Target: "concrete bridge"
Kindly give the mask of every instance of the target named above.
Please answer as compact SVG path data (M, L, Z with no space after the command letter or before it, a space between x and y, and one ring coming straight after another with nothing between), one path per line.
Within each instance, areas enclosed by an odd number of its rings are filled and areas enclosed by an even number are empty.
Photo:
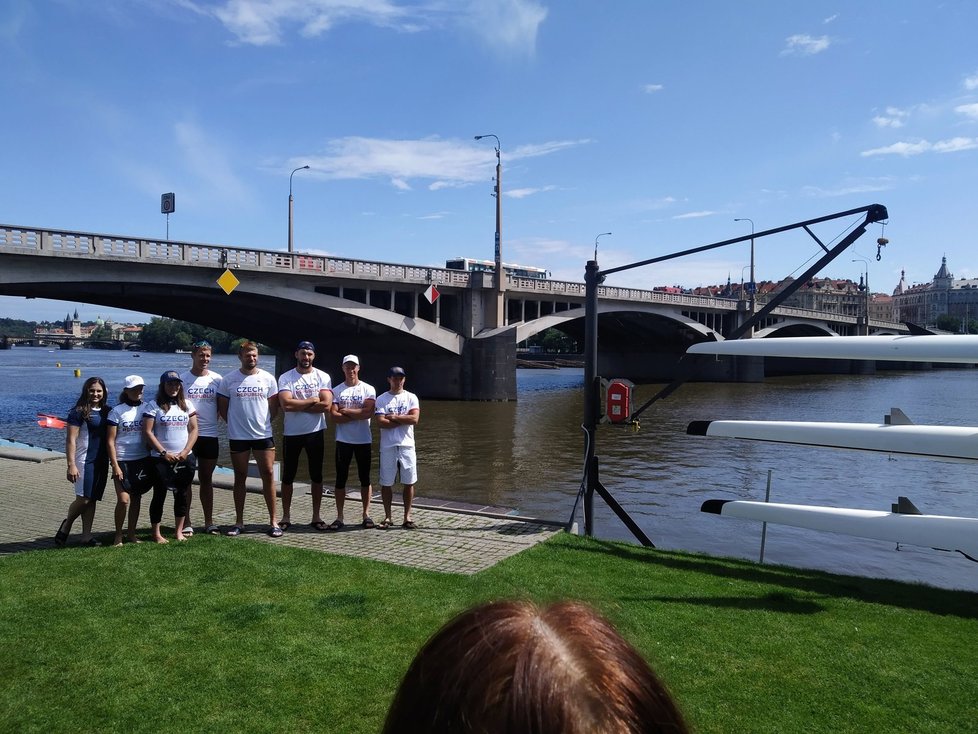
M516 344L552 326L583 341L585 287L583 283L507 276L504 280L504 324L493 324L498 295L490 273L472 273L444 268L349 259L314 253L292 253L0 224L0 295L79 301L173 317L267 343L281 355L279 371L289 367L295 343L308 338L318 345L317 365L337 376L342 355L355 352L362 358L364 379L384 389L387 366L400 363L408 370L410 388L432 399L515 400ZM670 379L675 361L691 343L731 332L748 316L745 301L606 286L599 287L600 374L627 377L637 382ZM779 307L754 336L780 335L851 334L861 328L856 317ZM241 282L229 295L215 281L227 269ZM905 332L901 324L873 322L870 330L886 333ZM423 294L432 285L441 295L432 305ZM739 379L727 369L712 379Z

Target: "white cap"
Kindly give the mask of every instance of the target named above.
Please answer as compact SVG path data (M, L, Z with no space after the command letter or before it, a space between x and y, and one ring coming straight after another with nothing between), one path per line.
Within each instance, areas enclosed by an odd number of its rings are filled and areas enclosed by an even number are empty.
M344 357L341 364L345 364L351 362L357 365L361 364L357 356L353 354L349 354Z
M130 375L125 378L124 383L124 389L128 389L136 387L145 385L144 379L137 375Z

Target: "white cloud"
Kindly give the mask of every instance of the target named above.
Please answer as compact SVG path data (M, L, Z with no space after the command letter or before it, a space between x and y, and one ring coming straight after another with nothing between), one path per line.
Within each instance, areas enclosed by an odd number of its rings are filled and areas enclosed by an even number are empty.
M260 46L280 44L287 27L297 26L300 34L306 37L319 36L340 23L357 21L379 26L393 27L403 31L417 30L417 19L409 18L409 11L384 0L228 0L216 7L206 7L197 2L185 0L181 4L203 14L215 17L242 43Z
M398 189L408 190L412 180L429 181L428 188L432 190L457 187L491 179L494 173L496 160L492 147L467 141L430 138L415 140L393 140L359 137L348 137L329 141L327 154L307 156L289 161L289 165L311 165L310 175L331 179L353 179L386 178ZM503 150L503 164L551 154L588 142L589 141L556 141L518 146L510 152ZM514 189L508 195L517 197L555 188L551 186L535 189Z
M978 103L971 103L973 104L960 105L955 108L955 111L968 117L978 119Z
M836 20L839 16L838 14L833 14L823 20L823 24L827 24L831 23Z
M650 94L660 91L664 89L664 85L660 84L646 84L643 88L643 92Z
M225 0L216 6L206 6L199 0L172 0L178 5L203 15L217 18L239 43L260 46L281 44L292 28L305 38L320 37L343 23L363 23L404 33L410 33L455 26L477 35L489 46L501 52L533 54L540 25L547 18L548 10L534 0L471 0L467 2L404 4L391 0Z
M671 218L677 220L707 217L718 214L716 211L708 210L703 210L701 211L696 211L680 214Z
M460 11L459 24L475 32L491 47L507 53L515 52L529 54L534 52L539 28L547 16L549 10L534 0L471 0L466 4L459 4ZM457 7L449 4L445 7Z
M827 36L813 37L806 34L798 34L787 37L785 46L780 55L813 55L827 50L831 44L831 39Z
M963 83L966 89L971 90L978 89L978 73L977 73L965 78Z
M503 195L511 198L520 199L539 193L555 190L557 187L553 185L548 185L548 186L533 188L520 188L507 190L504 186Z
M910 116L910 111L894 107L886 107L885 114L875 116L873 119L874 124L881 128L899 128L904 126L906 118Z
M866 157L880 155L897 155L908 157L930 152L945 153L956 152L978 148L978 138L958 137L933 143L923 140L916 142L900 142L887 146L861 152L861 156Z
M881 177L859 181L847 181L833 188L824 188L811 185L802 188L802 193L807 196L823 198L869 193L891 190L895 187L894 179L887 177Z

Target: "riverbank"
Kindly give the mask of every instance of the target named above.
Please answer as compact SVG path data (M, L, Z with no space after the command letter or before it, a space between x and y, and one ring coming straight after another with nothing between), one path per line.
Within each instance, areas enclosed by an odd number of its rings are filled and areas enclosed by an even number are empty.
M8 653L0 673L0 701L6 731L119 731L379 731L395 687L422 642L455 613L480 601L515 597L545 602L562 598L582 599L606 614L664 678L697 732L947 732L973 729L972 693L978 662L967 640L978 639L978 594L880 581L589 540L561 533L476 574L444 573L281 544L199 535L182 544L40 550L0 556L0 648ZM41 485L17 485L18 505L5 495L6 525L26 522L21 514ZM362 544L385 533L358 531L348 534ZM410 543L441 531L400 532Z
M520 516L504 508L418 499L411 515L420 528L416 533L398 527L390 531L366 530L359 525L359 500L348 505L346 529L328 534L310 527L311 497L308 484L295 484L292 506L292 525L280 540L267 537L268 519L258 479L249 479L243 539L253 539L306 550L367 558L415 568L462 574L474 574L559 532L560 526ZM0 490L0 504L8 518L17 520L0 523L0 555L24 551L54 548L53 537L72 498L72 490L64 475L63 453L0 444L0 476L5 477ZM214 522L226 529L234 523L232 491L233 473L215 474ZM98 504L93 527L96 538L107 547L113 542L115 497L110 483L104 500ZM141 507L140 538L148 542L148 507L150 494L145 496ZM323 498L322 516L328 523L335 515L334 499L329 496ZM167 500L164 518L164 534L173 540L171 502ZM371 511L378 522L383 517L379 495L374 498ZM203 527L198 501L190 513L199 531ZM81 520L75 522L69 544L74 544L81 530ZM394 519L400 519L401 507L399 501L394 508Z

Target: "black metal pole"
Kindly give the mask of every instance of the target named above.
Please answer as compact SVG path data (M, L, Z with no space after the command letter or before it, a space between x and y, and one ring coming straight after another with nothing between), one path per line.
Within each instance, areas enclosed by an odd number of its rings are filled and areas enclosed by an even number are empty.
M585 500L584 505L585 535L590 537L593 533L593 492L599 481L598 464L595 460L596 444L596 432L600 407L599 379L597 371L598 321L598 286L603 279L597 261L593 260L587 262L585 274L585 367L584 382L585 386L584 407L585 453Z

